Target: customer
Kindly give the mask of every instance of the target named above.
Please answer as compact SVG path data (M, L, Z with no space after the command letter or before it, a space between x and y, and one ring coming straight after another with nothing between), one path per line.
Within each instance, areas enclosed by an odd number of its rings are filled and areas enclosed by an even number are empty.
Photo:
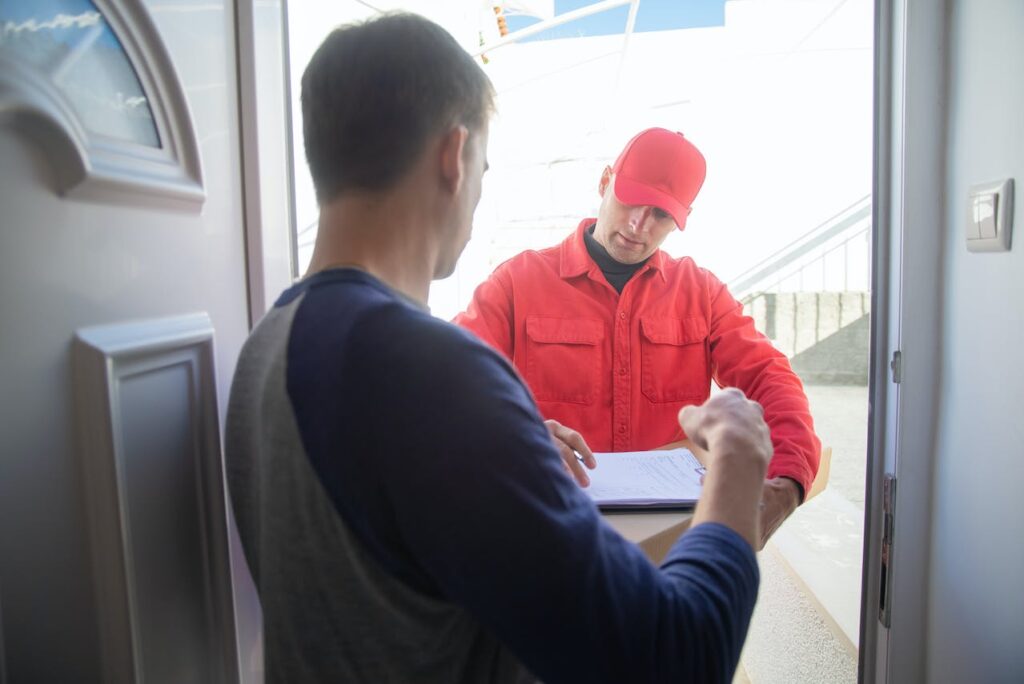
M510 365L470 333L430 316L424 306L431 280L450 274L468 238L484 172L493 89L480 69L443 29L417 16L396 14L335 30L316 52L301 81L306 152L322 210L319 231L308 276L284 292L246 342L237 365L228 408L226 462L230 492L248 564L263 607L266 680L273 682L510 682L538 678L546 682L731 681L756 597L759 570L752 549L758 534L758 498L771 447L759 407L734 390L680 414L687 435L710 450L710 467L691 530L676 543L659 569L605 523L587 496L568 477L532 398Z

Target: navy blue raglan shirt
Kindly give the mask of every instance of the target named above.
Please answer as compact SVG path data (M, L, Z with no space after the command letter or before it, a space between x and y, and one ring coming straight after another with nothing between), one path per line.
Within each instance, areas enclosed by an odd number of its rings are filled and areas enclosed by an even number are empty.
M676 543L659 569L606 523L585 493L568 477L528 390L508 363L470 333L435 318L370 275L354 269L334 269L309 277L286 291L246 342L233 381L225 442L229 486L245 552L262 600L268 680L311 681L325 677L361 681L524 681L534 676L546 682L731 681L750 618L760 577L750 545L726 526L709 523L692 528Z

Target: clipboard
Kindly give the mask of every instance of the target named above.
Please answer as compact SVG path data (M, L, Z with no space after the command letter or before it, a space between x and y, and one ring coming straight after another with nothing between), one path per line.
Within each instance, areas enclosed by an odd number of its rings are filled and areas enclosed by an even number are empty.
M704 467L689 449L680 447L676 449L638 452L595 453L597 468L588 472L591 482L590 486L583 489L601 510L616 511L688 510L693 508L700 497Z

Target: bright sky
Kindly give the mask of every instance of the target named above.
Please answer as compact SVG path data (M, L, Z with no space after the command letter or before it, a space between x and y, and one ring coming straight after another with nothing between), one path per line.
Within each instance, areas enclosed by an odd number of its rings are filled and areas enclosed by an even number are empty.
M724 25L725 9L725 0L642 0L638 9L634 31L639 32L718 26ZM591 15L580 20L559 26L527 39L534 40L618 34L623 32L628 15L629 5ZM594 0L555 0L555 16L593 4ZM537 18L522 16L509 16L507 22L510 30L515 31L537 22Z

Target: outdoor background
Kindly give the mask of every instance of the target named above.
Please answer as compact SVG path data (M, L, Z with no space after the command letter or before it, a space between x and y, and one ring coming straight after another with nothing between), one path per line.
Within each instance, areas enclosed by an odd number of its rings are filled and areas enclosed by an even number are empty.
M583 217L597 215L599 175L637 131L655 125L683 132L706 156L709 174L684 231L670 235L663 248L673 256L688 255L723 279L763 330L790 358L805 383L819 436L832 450L832 465L826 492L797 511L759 557L764 581L738 679L759 682L856 681L866 443L872 140L872 0L640 0L629 32L629 3L504 45L493 4L500 4L510 32L591 4L585 1L507 2L424 0L325 3L289 1L299 275L305 271L316 229L317 208L303 158L298 85L305 63L333 26L391 9L413 10L442 24L476 57L496 87L498 112L490 127L489 164L472 237L454 275L433 285L429 305L434 315L448 320L467 305L474 289L499 263L522 250L547 247L561 241Z

